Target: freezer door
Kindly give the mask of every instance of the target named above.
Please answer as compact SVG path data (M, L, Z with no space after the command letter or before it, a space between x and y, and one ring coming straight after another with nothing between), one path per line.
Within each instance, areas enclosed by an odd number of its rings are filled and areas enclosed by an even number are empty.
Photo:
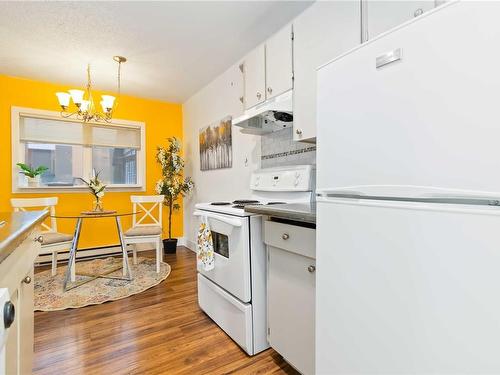
M457 193L478 194L485 192L500 194L500 149L498 142L500 135L499 115L500 53L497 43L500 38L500 2L461 2L450 4L422 16L366 44L318 70L317 191L323 192L341 188L356 192L363 191L365 187L383 187L386 195L412 195L411 188L431 188L439 192L453 190ZM377 58L379 64L388 63L377 68Z
M316 301L317 310L316 321L317 374L500 374L500 240L498 235L500 226L500 209L492 207L478 208L465 206L344 200L330 200L321 199L318 203Z

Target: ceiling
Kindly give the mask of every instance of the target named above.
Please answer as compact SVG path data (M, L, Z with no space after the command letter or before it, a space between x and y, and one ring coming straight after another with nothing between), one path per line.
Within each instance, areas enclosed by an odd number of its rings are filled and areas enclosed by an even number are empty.
M86 83L86 64L90 62L95 89L116 91L116 64L111 57L115 55L122 55L128 58L122 70L122 93L174 102L183 102L234 63L246 53L259 44L311 4L305 1L245 1L223 2L208 1L198 2L115 2L111 1L91 2L14 2L0 2L0 74L36 79L81 87Z

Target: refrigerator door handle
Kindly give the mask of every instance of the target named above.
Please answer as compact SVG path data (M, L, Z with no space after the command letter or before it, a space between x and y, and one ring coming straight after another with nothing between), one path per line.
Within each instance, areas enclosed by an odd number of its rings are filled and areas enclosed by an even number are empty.
M325 194L319 194L319 196L327 198L356 199L374 200L383 201L413 202L422 203L446 204L465 205L490 206L500 206L500 199L457 197L405 197L383 196L376 196L355 194L343 193L327 193Z

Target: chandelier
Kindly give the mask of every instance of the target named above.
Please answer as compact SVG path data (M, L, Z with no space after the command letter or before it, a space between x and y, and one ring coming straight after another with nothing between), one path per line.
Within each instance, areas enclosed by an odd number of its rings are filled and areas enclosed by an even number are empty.
M93 121L98 122L102 121L111 122L113 111L116 107L115 102L116 97L109 95L102 95L101 98L100 104L102 111L101 111L95 106L92 94L92 83L90 69L90 63L87 67L87 85L85 90L73 89L66 92L57 92L56 95L62 110L60 115L64 118L75 118L80 121L87 122ZM119 56L114 56L113 59L118 63L117 88L118 96L120 95L121 85L121 64L127 61L125 57ZM76 108L68 112L70 105L71 100Z

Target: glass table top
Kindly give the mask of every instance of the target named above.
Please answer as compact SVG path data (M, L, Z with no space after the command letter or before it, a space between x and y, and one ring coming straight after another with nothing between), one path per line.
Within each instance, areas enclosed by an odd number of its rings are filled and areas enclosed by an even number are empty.
M86 218L84 219L98 218L115 217L128 216L141 213L141 211L134 212L130 210L120 210L116 211L112 210L104 210L103 212L85 211L81 212L69 213L58 213L54 215L50 215L50 217L59 218L63 219L64 218L73 219Z

